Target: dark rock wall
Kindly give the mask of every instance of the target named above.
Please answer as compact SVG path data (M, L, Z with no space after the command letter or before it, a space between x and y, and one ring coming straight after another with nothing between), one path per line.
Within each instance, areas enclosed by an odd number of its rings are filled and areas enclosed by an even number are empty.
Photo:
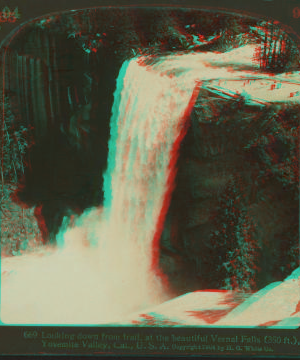
M234 97L230 100L221 98L211 90L202 89L191 119L191 129L182 143L175 189L162 238L161 265L164 271L170 274L171 283L184 293L187 287L196 289L228 287L241 288L245 290L261 288L273 281L283 280L291 268L295 269L299 264L298 220L299 216L299 191L298 186L287 187L283 179L276 171L278 165L293 170L285 161L294 156L299 144L298 136L290 144L288 153L275 144L288 143L289 134L283 135L284 131L277 133L276 124L280 127L284 117L285 127L292 131L295 122L290 115L300 106L283 104L247 105L242 96ZM267 164L262 160L271 145L266 143L259 147L259 140L274 134L272 142L276 156ZM272 126L262 126L270 117L273 121ZM179 264L175 269L168 265L171 261ZM295 249L294 259L290 252L291 246ZM298 167L298 158L292 167Z

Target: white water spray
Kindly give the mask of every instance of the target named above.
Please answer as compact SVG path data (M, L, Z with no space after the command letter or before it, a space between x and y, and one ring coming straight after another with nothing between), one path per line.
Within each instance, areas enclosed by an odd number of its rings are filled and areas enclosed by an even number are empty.
M195 80L164 75L140 64L140 60L135 59L129 62L124 63L118 79L111 121L111 138L109 144L108 166L104 183L105 200L103 209L88 210L67 229L62 229L57 237L60 249L49 256L25 255L19 271L3 280L1 304L1 320L6 323L49 324L97 324L119 321L124 316L162 302L168 298L160 279L151 268L153 239L172 170L169 165L173 146L181 132L185 116L195 85Z

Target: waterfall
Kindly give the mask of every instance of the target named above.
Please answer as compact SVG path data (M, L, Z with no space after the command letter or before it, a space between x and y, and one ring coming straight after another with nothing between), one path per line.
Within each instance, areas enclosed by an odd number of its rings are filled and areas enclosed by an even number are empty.
M141 59L137 59L124 63L118 79L111 121L111 138L109 144L108 169L104 178L104 214L106 229L103 233L107 234L101 248L112 268L116 269L114 282L118 283L136 299L138 304L144 305L158 303L161 298L162 286L161 281L152 265L157 264L154 242L161 217L163 207L173 186L175 163L172 158L176 155L176 147L186 128L187 116L191 108L191 100L196 97L192 96L195 86L195 82L186 83L177 78L168 76L158 72L152 71L151 67L143 66ZM96 239L100 239L103 235L99 233Z
M197 83L194 76L187 77L157 70L152 66L145 66L142 57L124 63L118 76L111 119L111 136L109 142L108 167L104 177L104 191L105 197L103 206L95 209L87 209L83 215L72 221L66 217L57 237L58 250L51 252L49 256L23 255L18 262L21 271L17 271L3 282L1 301L1 320L6 323L49 324L99 324L116 322L129 314L163 302L170 297L158 268L157 259L158 242L173 187L176 170L176 161L180 142L186 131L189 113L197 96Z

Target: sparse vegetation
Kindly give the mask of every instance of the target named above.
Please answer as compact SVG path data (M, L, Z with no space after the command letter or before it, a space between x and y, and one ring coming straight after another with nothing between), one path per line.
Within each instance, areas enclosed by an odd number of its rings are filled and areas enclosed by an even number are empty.
M40 234L37 222L34 216L34 209L23 208L11 199L17 187L18 182L24 171L26 165L25 160L26 152L29 146L28 140L29 136L29 131L25 126L17 124L11 109L9 96L5 96L4 109L4 120L3 117L3 102L1 95L0 104L1 134L2 139L1 144L1 176L0 217L1 255L6 256L19 255L28 247L34 247L41 242Z

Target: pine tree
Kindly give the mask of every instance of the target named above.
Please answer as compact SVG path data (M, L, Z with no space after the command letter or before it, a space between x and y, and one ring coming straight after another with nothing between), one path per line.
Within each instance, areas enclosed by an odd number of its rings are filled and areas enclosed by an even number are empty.
M242 182L239 175L235 174L233 178L220 198L219 213L216 219L217 230L211 234L211 239L214 249L211 255L215 267L214 272L218 276L217 283L214 277L211 282L218 287L237 290L246 291L255 290L256 276L258 268L256 262L258 245L255 235L255 225L251 219L247 214L246 205L243 200Z

